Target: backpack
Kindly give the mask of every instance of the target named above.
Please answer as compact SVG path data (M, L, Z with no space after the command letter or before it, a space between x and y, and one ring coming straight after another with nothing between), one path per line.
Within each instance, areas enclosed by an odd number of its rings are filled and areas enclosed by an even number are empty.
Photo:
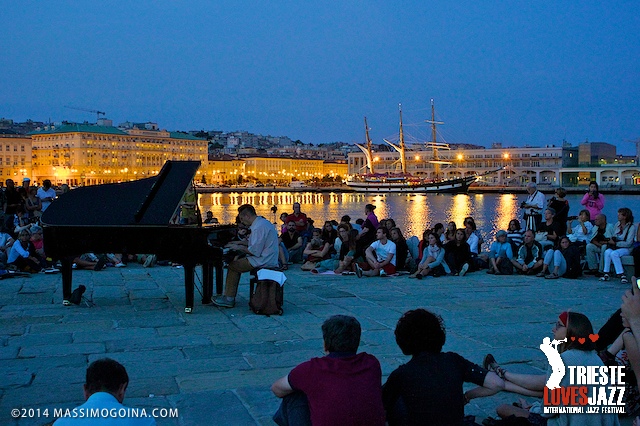
M250 293L249 308L256 314L269 316L275 314L280 315L284 314L282 309L284 296L283 287L277 281L266 279L256 281L252 280L250 282Z
M567 250L562 254L565 258L567 265L567 269L563 277L573 279L580 277L582 274L582 267L580 261L580 250L578 246L572 245L567 248Z

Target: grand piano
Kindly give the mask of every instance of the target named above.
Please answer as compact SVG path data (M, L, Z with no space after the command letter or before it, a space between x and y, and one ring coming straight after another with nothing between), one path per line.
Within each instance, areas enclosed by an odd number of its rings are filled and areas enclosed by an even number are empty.
M196 265L202 265L203 277L203 304L211 302L213 290L213 273L215 268L217 293L222 293L222 247L234 236L235 225L202 225L199 213L196 225L185 225L175 224L185 195L192 187L192 181L200 165L200 161L167 161L157 176L130 182L81 187L62 195L49 206L41 218L44 234L44 247L48 257L60 260L62 265L63 303L68 306L72 290L72 264L75 257L87 252L104 253L154 254L160 259L169 260L184 265L186 312L191 312L194 304L194 277Z

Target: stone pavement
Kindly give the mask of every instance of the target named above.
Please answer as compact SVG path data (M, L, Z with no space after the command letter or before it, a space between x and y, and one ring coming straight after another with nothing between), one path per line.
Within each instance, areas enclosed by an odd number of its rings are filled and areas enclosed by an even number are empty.
M551 329L561 311L570 309L588 314L597 330L620 305L620 296L626 288L615 281L602 283L593 278L548 280L533 277L493 276L480 271L463 277L428 278L420 281L404 277L364 278L312 274L292 268L286 274L284 316L263 317L252 314L247 307L248 275L243 276L236 308L226 310L200 304L197 292L194 313L184 314L183 270L169 267L144 268L134 265L119 269L112 268L99 272L74 270L74 288L83 283L87 288L85 295L96 303L96 307L61 306L61 275L37 275L0 281L0 424L40 425L52 420L53 408L71 408L83 402L82 384L88 362L107 356L124 363L131 377L125 405L152 408L178 408L179 418L158 419L159 425L272 425L271 416L280 402L270 393L270 384L310 357L322 356L321 322L332 314L348 314L360 319L363 329L360 349L376 356L382 364L383 378L408 358L402 355L393 338L394 325L404 311L419 307L430 309L443 316L448 333L444 350L456 352L479 364L488 351L511 370L522 372L543 372L547 361L538 346ZM481 419L494 414L497 404L515 401L519 396L505 393L472 402L465 410ZM11 420L10 409L18 408L49 409L49 417Z

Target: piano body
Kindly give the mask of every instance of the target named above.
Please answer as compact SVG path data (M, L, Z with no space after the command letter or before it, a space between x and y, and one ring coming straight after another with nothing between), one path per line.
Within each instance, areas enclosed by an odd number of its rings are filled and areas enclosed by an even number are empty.
M75 257L88 252L103 253L155 254L161 259L183 264L185 276L185 312L192 312L194 301L194 275L196 265L201 264L203 272L203 303L210 303L213 290L213 272L215 267L217 294L222 292L222 246L234 236L235 225L201 225L200 215L196 225L181 225L172 223L179 213L181 203L200 165L199 161L167 161L157 176L130 182L83 187L75 189L61 196L47 208L41 219L44 233L44 246L47 256L60 260L62 265L63 303L68 305L72 290L72 264Z

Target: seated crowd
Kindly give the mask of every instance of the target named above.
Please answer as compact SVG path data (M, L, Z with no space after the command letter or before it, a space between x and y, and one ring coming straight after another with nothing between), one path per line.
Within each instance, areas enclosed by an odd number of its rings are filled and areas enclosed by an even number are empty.
M339 222L333 220L325 221L322 228L315 228L313 220L300 211L300 203L294 203L294 214L283 213L280 217L283 223L280 238L280 265L283 270L293 263L302 263L302 269L316 273L332 272L339 274L363 277L409 274L410 278L421 279L426 276L463 276L467 273L484 269L489 274L502 275L521 274L556 279L560 277L576 278L584 274L597 276L605 282L616 276L624 285L628 281L622 262L623 256L633 256L636 274L640 276L640 227L636 227L631 210L625 207L618 209L617 222L613 224L607 222L607 218L601 211L604 204L604 196L598 193L597 183L592 182L581 203L585 208L571 217L569 203L565 198L566 192L562 187L557 189L554 196L548 202L532 183L528 187L529 197L521 206L525 212L523 221L513 217L506 230L497 230L494 241L486 244L472 216L465 218L461 227L451 220L446 227L440 222L426 229L420 238L415 236L405 237L393 218L378 220L374 205L368 204L365 208L364 217L352 225L350 216L343 216Z

